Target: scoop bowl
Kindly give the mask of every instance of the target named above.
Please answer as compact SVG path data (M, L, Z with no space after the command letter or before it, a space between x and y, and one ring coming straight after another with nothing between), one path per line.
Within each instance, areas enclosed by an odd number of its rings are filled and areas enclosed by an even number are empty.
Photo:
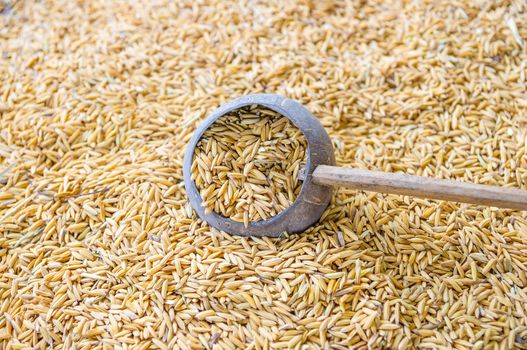
M321 216L330 202L333 192L332 187L313 183L311 174L318 165L335 165L335 158L331 140L321 124L307 109L300 104L283 96L272 94L254 94L243 96L221 106L204 120L195 131L187 146L184 157L183 170L185 188L191 205L199 217L213 227L231 234L243 236L274 237L279 237L285 232L290 234L302 232L315 223ZM304 134L308 143L306 164L304 170L302 187L296 200L287 208L276 215L266 220L252 222L246 227L241 223L222 216L214 212L205 213L205 209L202 205L202 199L198 189L191 177L191 173L194 151L203 134L217 119L234 110L254 104L268 108L279 113L286 118Z

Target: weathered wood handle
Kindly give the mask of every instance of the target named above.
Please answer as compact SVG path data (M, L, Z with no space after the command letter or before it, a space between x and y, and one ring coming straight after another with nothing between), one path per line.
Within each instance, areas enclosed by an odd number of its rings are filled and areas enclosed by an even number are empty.
M408 175L399 173L388 173L377 171L321 165L316 167L312 175L313 180L316 184L331 186L340 186L360 190L394 194L406 195L424 198L445 200L507 208L527 210L527 191L519 189L476 184L464 182Z

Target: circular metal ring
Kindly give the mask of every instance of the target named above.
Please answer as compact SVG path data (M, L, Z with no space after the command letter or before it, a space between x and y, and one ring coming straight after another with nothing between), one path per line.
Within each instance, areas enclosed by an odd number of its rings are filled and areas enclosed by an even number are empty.
M223 105L204 120L194 133L186 148L183 165L183 170L186 192L192 206L200 218L215 228L232 234L244 236L259 236L278 237L283 233L299 233L304 231L318 220L330 202L333 192L332 188L313 183L311 175L318 165L335 165L335 158L331 140L321 124L308 110L298 103L283 96L271 94L255 94L241 97ZM276 215L266 220L251 222L246 228L242 222L237 222L213 212L206 214L199 191L191 177L191 172L194 150L203 134L217 119L230 112L249 105L260 105L279 113L290 120L305 136L308 143L305 177L299 194L295 201L287 208Z

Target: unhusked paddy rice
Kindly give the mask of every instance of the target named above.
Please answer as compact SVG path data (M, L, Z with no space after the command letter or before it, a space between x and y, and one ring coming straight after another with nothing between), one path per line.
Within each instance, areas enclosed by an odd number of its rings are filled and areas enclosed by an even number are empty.
M306 163L307 142L304 135L286 118L276 112L258 105L252 105L231 112L219 118L207 129L198 143L194 151L192 169L192 178L200 192L206 213L213 211L223 216L248 225L250 221L265 220L276 215L291 205L299 193L302 185L298 177L300 169Z
M214 230L197 218L187 200L182 177L182 161L187 141L202 120L225 102L248 93L277 93L299 101L319 119L333 140L338 165L443 178L527 189L527 5L525 1L377 0L361 1L206 0L42 1L0 1L0 349L361 349L527 349L527 223L526 212L340 189L319 223L303 233L279 239L236 237Z

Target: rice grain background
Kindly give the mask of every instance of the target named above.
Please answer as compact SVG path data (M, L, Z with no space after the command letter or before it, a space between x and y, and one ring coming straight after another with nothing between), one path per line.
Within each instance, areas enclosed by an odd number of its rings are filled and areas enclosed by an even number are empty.
M336 349L527 349L527 221L523 212L454 203L340 190L319 224L303 234L275 240L234 237L211 230L194 216L184 194L181 165L184 147L196 125L219 105L242 94L264 92L283 94L302 103L322 121L333 139L340 165L471 181L527 189L527 103L526 76L527 4L523 1L185 1L17 1L3 1L0 9L0 347L4 349L183 349L212 348L277 349L281 348Z

